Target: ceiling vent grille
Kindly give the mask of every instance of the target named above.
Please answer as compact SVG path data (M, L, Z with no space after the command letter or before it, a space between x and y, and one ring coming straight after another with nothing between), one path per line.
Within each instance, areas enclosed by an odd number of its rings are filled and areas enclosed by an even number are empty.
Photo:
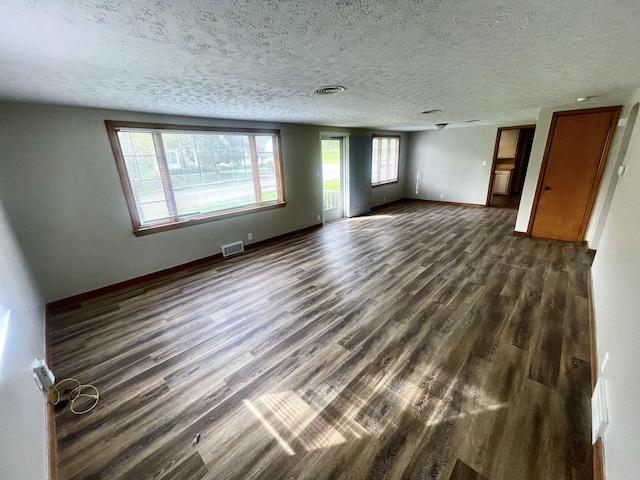
M346 88L342 86L332 85L334 86L329 86L319 87L315 89L314 88L314 93L322 95L327 95L339 93L346 91Z
M237 254L244 251L244 246L242 241L240 241L229 244L221 246L222 250L223 257L226 257Z

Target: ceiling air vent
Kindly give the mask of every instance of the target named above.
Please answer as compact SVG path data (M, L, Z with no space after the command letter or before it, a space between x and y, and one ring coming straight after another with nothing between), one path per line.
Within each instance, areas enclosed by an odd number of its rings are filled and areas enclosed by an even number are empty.
M332 85L334 86L329 86L319 87L315 89L314 88L314 93L322 95L326 95L339 93L343 92L347 89L346 88L342 86Z

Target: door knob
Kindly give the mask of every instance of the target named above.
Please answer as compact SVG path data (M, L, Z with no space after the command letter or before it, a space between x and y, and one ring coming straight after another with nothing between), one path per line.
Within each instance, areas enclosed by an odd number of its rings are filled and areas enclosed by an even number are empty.
M543 190L551 190L551 187L547 186L545 186L544 185Z

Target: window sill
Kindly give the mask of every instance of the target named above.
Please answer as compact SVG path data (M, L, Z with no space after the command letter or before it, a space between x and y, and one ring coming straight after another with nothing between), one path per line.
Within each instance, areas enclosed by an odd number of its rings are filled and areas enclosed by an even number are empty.
M229 218L265 211L286 206L286 201L273 203L257 206L250 206L237 208L209 214L205 216L193 217L182 220L178 220L174 222L136 228L133 230L134 236L143 236L166 231L214 221Z

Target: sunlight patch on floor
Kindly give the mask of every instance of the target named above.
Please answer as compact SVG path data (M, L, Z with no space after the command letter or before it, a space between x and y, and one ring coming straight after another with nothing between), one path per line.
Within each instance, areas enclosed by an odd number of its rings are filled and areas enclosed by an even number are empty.
M263 425L269 432L278 442L288 455L295 455L295 451L291 447L278 433L271 425L262 415L258 409L248 400L244 398L243 402L252 413L261 421Z
M295 451L291 444L300 444L307 452L330 447L347 442L349 438L358 439L367 434L368 432L348 416L343 414L336 422L330 422L315 409L302 399L296 392L286 391L263 395L252 401L247 399L244 400L245 405L260 421L267 430L278 442L288 455L294 455Z

